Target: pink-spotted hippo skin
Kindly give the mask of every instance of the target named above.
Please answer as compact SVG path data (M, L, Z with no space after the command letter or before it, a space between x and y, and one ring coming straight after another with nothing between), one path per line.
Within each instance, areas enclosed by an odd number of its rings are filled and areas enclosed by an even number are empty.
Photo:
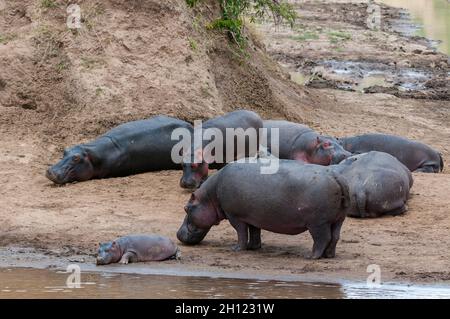
M390 154L395 157L408 168L411 172L437 173L442 172L444 165L442 155L437 151L425 144L398 136L382 134L365 134L357 136L340 138L339 139L340 144L348 151L354 154L359 154L374 151L384 152Z
M61 161L49 168L46 173L46 177L57 184L86 181L93 179L124 176L152 171L175 169L181 169L181 164L173 162L171 155L172 148L178 141L170 139L172 132L179 127L192 131L192 125L182 120L166 116L157 116L150 119L135 121L122 124L107 132L92 142L75 146L65 151Z
M314 243L311 257L315 259L326 257L330 258L334 257L337 244L349 201L348 187L343 179L329 167L299 163L291 160L280 160L278 173L272 174L261 174L262 162L250 163L231 163L205 181L192 195L185 208L187 214L177 234L178 239L183 243L193 245L200 243L208 233L212 226L219 224L221 220L227 219L237 232L238 238L238 245L234 246L234 250L251 250L260 248L261 244L260 233L262 229L277 233L293 235L302 233L308 230L313 237Z
M339 144L337 140L331 137L320 135L309 127L301 124L282 120L268 120L263 122L263 127L267 129L267 143L263 146L267 146L268 151L281 159L290 159L312 164L323 165L337 164L353 154L347 151ZM279 129L279 155L275 154L275 149L272 143L272 129Z
M130 235L128 236L120 237L114 241L105 243L100 243L97 258L97 265L105 265L113 263L118 263L127 264L131 262L161 261L163 260L177 258L179 257L179 248L168 238L157 235Z
M338 165L332 165L335 172L342 175L347 181L350 190L351 206L347 213L348 216L366 218L377 217L384 215L397 215L402 214L408 210L406 205L413 182L413 178L411 173L408 168L391 155L386 153L373 151L349 157Z
M202 126L203 131L210 129L215 129L221 132L223 139L223 153L221 157L223 161L219 162L212 159L208 159L203 156L203 151L206 145L209 141L203 141L202 150L194 150L194 143L192 143L192 148L189 154L185 154L183 166L183 174L180 183L181 188L193 189L197 188L208 176L209 168L219 169L226 165L228 158L232 161L245 157L255 156L259 148L259 130L262 128L263 122L259 115L254 112L245 110L237 110L204 122ZM235 139L235 146L234 153L231 157L227 152L228 137L226 133L226 128L233 129L242 129L245 131L249 129L254 129L256 133L256 143L252 149L248 136L245 137L245 151L241 154L237 153ZM195 156L200 156L200 159L195 160ZM219 154L215 154L217 158Z

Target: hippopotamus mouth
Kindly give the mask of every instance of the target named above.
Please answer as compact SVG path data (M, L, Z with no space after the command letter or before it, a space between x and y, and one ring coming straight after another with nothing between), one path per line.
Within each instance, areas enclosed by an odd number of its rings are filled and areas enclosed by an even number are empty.
M56 174L52 168L50 167L46 172L45 176L50 180L55 183L58 184L64 184L69 182L69 176L70 176L69 172L65 172L64 174Z
M206 229L206 230L198 228L193 225L189 223L185 220L180 228L177 233L177 238L183 243L189 245L195 245L201 242L207 234L208 233L210 229Z
M344 150L343 152L338 152L334 153L331 159L331 163L329 164L338 164L349 157L351 157L353 154L349 152Z

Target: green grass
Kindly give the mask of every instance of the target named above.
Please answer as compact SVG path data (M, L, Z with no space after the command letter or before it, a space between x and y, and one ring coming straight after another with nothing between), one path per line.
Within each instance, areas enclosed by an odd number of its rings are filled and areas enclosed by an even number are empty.
M59 73L67 69L68 67L67 63L63 61L59 62L56 66L56 68Z
M347 32L341 31L331 31L327 33L329 41L333 44L336 44L341 42L351 40L352 38L351 34Z
M319 39L319 34L315 32L311 31L305 31L301 33L291 37L290 38L297 41L306 41L315 40Z
M95 91L95 95L98 96L102 95L104 92L104 91L101 87L97 87Z
M15 34L1 35L0 33L0 44L6 44L11 41L17 38L17 35Z
M53 0L41 0L40 3L41 7L44 8L53 8L57 7L57 5L55 1Z
M197 51L198 47L198 45L195 39L193 39L189 37L188 39L190 48L194 51Z
M97 68L105 64L105 63L103 60L94 58L87 57L83 57L82 56L80 65L85 69L89 69L88 70L92 69Z

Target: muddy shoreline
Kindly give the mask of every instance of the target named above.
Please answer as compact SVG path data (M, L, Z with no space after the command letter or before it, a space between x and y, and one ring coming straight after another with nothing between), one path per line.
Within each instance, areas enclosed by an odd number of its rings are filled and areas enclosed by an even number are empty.
M437 51L431 40L414 35L416 27L407 11L378 3L381 9L380 28L376 30L370 29L367 24L368 3L328 3L309 1L303 1L294 5L300 18L293 29L286 26L276 27L268 22L258 25L257 30L263 35L268 54L288 69L294 81L307 87L323 89L336 89L369 93L384 93L403 98L428 99L450 101L450 60L448 56Z

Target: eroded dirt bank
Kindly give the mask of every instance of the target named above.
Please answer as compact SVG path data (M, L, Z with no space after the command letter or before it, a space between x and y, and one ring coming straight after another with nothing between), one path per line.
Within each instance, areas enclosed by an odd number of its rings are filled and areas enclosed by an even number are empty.
M335 259L314 261L303 258L313 245L309 235L287 236L263 232L263 247L260 251L233 253L230 248L237 238L227 221L214 228L201 245L194 247L182 246L182 261L168 261L166 265L196 271L233 272L317 276L365 280L367 264L380 264L384 280L423 282L450 282L450 196L450 146L450 106L448 101L436 99L425 100L401 98L386 94L367 94L329 89L304 88L289 81L289 75L266 56L262 38L251 43L249 59L237 58L222 35L206 31L203 26L217 11L213 1L208 2L205 11L189 11L183 1L147 1L145 5L138 1L82 1L82 8L92 11L90 27L75 35L64 31L64 1L58 1L58 8L42 9L37 1L0 1L0 32L9 34L8 41L0 44L0 247L0 265L46 264L32 257L33 248L59 260L92 263L97 243L130 233L153 232L166 235L175 240L175 234L184 216L183 207L190 195L178 187L179 171L149 173L123 178L92 181L59 187L52 185L43 175L46 166L58 159L64 146L87 141L121 122L162 113L190 120L209 117L240 107L253 109L266 118L285 118L306 123L322 132L339 136L371 131L399 134L425 142L444 153L445 174L416 174L408 213L404 216L367 220L346 219ZM8 254L8 247L31 247L16 253Z

